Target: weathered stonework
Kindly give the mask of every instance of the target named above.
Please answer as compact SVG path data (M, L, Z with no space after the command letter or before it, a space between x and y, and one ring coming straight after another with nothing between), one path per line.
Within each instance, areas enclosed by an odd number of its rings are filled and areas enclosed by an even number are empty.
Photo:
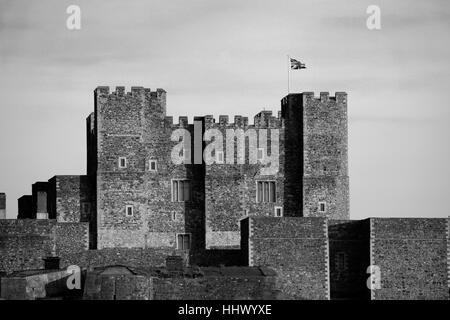
M89 242L89 228L88 223L59 223L54 220L1 220L0 225L0 271L9 273L15 271L24 270L39 269L44 267L43 257L51 256L61 256L88 250Z
M242 300L255 299L259 300L276 299L280 294L275 288L275 273L268 269L243 267L225 268L199 268L183 270L181 274L171 273L164 269L151 270L147 269L133 269L116 266L112 266L88 272L86 280L84 299L95 300L211 300Z
M249 266L267 266L275 270L277 274L277 288L289 299L329 299L328 257L328 243L327 224L325 218L312 218L292 217L286 218L262 217L251 217L243 220L243 226L249 229L243 233L242 247L246 249L243 254L248 256L247 261ZM247 239L243 234L248 234Z
M329 220L330 262L331 298L384 300L413 299L448 299L448 251L447 220L435 218L372 218L359 221L337 220ZM370 275L368 271L369 265L380 269L380 286L369 290L367 283Z
M381 273L381 289L373 291L372 298L377 300L418 299L449 300L447 271L448 267L447 244L448 240L447 231L447 219L403 218L371 218L372 238L370 251L372 264L379 266Z

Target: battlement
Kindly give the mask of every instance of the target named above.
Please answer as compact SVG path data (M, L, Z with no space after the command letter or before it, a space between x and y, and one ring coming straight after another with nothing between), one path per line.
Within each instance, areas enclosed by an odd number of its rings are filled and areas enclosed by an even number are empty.
M153 98L154 99L158 99L165 98L166 94L165 90L161 88L157 88L156 91L153 91L149 88L145 88L141 86L131 86L130 91L126 91L125 86L116 86L115 91L110 92L110 86L98 86L95 90L96 95L110 96L121 97L144 97L149 100Z
M309 101L314 100L319 101L323 103L325 103L329 101L335 101L339 103L347 103L347 93L345 92L335 92L335 96L330 96L329 92L321 92L320 91L319 96L315 96L315 92L304 92L300 93L293 93L289 94L282 99L282 104L286 104L287 102L288 97L303 96L305 99L305 101Z
M202 121L210 128L230 128L234 127L247 128L277 128L281 126L281 111L278 112L278 117L273 116L271 111L262 111L254 117L254 124L249 124L249 118L245 116L239 115L235 115L233 123L229 121L230 116L226 115L219 115L218 121L213 115L197 116L194 117L194 122L198 121ZM193 123L189 123L187 116L179 116L177 123L174 123L174 119L173 116L166 116L164 119L164 123L166 127L188 127L189 125L193 125Z
M110 88L107 86L99 86L94 91L96 107L100 113L106 113L111 118L117 117L122 119L123 122L132 119L137 121L139 114L138 110L144 109L145 117L150 118L163 120L166 114L166 91L160 88L153 92L151 89L138 86L132 86L128 92L126 90L124 86L117 86L113 92L110 92Z

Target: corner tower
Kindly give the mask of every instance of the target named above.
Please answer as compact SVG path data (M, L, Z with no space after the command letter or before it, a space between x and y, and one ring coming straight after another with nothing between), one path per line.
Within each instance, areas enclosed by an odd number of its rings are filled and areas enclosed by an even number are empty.
M338 91L333 98L326 92L321 92L319 97L315 97L311 91L298 94L290 94L282 99L282 116L285 120L286 132L286 142L285 161L286 165L285 198L286 215L310 217L327 217L331 219L349 219L349 189L348 166L348 135L347 112L347 93Z

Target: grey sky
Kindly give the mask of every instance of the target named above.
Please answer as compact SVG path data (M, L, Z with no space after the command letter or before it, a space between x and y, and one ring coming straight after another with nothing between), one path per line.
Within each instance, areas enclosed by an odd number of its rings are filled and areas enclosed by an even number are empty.
M155 89L160 86L168 91L168 114L172 116L213 114L244 115L251 117L263 108L278 111L281 99L286 93L286 54L291 55L306 63L308 69L292 72L291 91L330 91L347 91L349 96L349 142L351 217L355 219L371 216L405 216L444 217L450 214L447 204L450 193L450 131L449 120L450 48L448 41L450 26L450 4L449 0L431 1L406 0L386 1L343 0L315 1L186 1L118 1L48 1L0 0L0 146L1 150L0 192L7 192L8 218L17 216L17 197L30 193L32 182L46 180L56 174L85 174L85 118L93 109L93 89L99 85L139 85ZM66 8L71 4L80 5L82 12L82 28L79 32L66 30ZM372 3L381 7L382 28L379 32L366 29L366 7Z

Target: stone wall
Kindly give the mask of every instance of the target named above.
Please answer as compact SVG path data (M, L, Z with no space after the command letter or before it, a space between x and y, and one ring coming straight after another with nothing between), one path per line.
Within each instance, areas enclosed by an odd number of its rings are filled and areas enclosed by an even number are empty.
M8 300L33 300L51 297L59 297L66 295L74 294L74 291L80 291L75 289L72 292L68 290L66 282L70 274L65 270L44 270L40 271L30 271L20 272L7 277L1 277L1 289L0 298Z
M105 248L98 250L91 250L66 253L62 255L60 264L61 268L65 268L71 265L76 265L82 268L93 268L114 265L121 265L134 268L160 267L165 266L167 256L174 255L182 256L187 265L189 262L189 256L188 252L180 250L173 250L169 248L149 248L145 249L141 248Z
M225 276L221 275L200 277L198 278L153 278L153 299L156 300L259 300L274 299L278 298L280 293L275 286L275 276L266 276L263 274L251 276L247 276L243 275Z
M372 291L372 299L380 300L393 299L449 299L448 282L448 260L447 256L448 236L448 223L446 219L430 218L371 218L370 232L371 236L371 264L379 266L381 274L381 289Z
M249 266L266 266L275 270L277 274L277 288L289 299L329 299L328 239L326 218L314 218L290 217L280 218L258 217L249 217L243 224L247 223L249 236L247 244L242 245L248 249L248 258Z
M93 202L95 198L95 190L91 181L88 176L70 175L58 175L49 180L50 197L51 201L50 210L58 222L89 222L91 216L95 211L94 203Z
M54 220L2 220L0 224L0 270L7 273L22 270L40 269L44 267L44 263L42 259L48 256L68 254L75 252L79 252L88 249L88 223L58 223Z
M96 300L100 299L105 300L213 300L253 300L276 299L279 294L275 287L275 273L268 269L242 267L236 268L197 268L195 276L186 269L187 274L170 274L163 270L157 270L160 272L140 272L132 269L116 267L103 268L105 269L95 270L87 273L84 298Z

